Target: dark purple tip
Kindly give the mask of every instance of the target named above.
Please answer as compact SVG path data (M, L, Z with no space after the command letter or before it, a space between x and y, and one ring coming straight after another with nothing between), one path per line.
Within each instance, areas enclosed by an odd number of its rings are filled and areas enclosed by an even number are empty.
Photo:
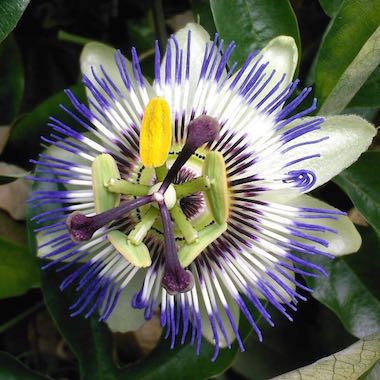
M188 134L186 142L182 150L168 172L159 190L159 192L163 194L174 180L178 172L196 150L203 145L216 139L220 130L220 126L217 120L207 115L201 115L189 123L188 128Z
M66 220L66 225L73 241L78 242L89 240L97 230L111 222L122 218L130 212L135 209L153 201L153 197L150 195L148 196L140 197L124 203L112 209L110 209L94 216L88 217L77 211L70 214Z
M89 240L93 235L97 229L93 222L93 219L84 215L77 211L68 216L66 220L66 225L73 241L78 242Z
M162 279L162 285L170 295L174 295L178 293L184 293L192 289L194 285L194 278L192 273L188 270L183 269L181 266L177 266L174 271L166 270L166 271Z
M210 116L206 115L202 115L191 121L188 127L188 134L186 142L186 145L194 149L194 151L198 148L205 144L214 140L217 136L219 132L220 128L218 121L214 118Z

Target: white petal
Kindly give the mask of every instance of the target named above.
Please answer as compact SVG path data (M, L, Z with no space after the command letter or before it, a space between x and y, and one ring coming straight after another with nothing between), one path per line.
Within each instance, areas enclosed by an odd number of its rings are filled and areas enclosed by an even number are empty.
M325 183L356 161L363 152L367 150L377 132L375 128L365 120L355 115L341 115L339 116L327 117L322 125L321 129L305 134L290 142L287 146L290 146L304 142L318 140L328 135L328 139L312 144L300 146L290 150L282 155L282 161L285 163L291 162L300 158L316 154L321 156L299 162L287 167L286 170L290 171L295 170L312 170L316 176L316 183L306 191L309 191ZM294 121L289 127L293 127L313 118L305 118Z
M92 71L92 67L94 68L99 76L102 76L100 70L100 65L102 65L109 76L119 89L123 91L125 87L119 71L114 59L116 51L117 50L105 44L98 42L90 42L83 47L80 58L80 62L82 74L86 75L96 86L103 94L103 92L93 79ZM129 60L126 59L126 63L128 70L131 75L131 79L134 84L137 84L132 74L132 65ZM149 94L153 94L153 90L147 80L144 80L145 86ZM87 96L91 96L90 92L86 88Z
M145 276L145 271L140 269L128 284L121 295L116 306L111 315L106 322L111 330L111 331L124 333L130 331L137 330L141 325L145 323L144 312L143 310L133 308L131 305L132 297L141 289Z
M275 69L275 73L270 81L267 85L255 99L252 104L253 105L258 104L281 78L285 74L285 78L277 90L266 102L269 103L271 98L275 97L291 83L297 66L298 58L298 50L295 42L293 38L288 36L278 36L270 41L250 63L238 83L238 86L243 83L250 71L252 69L259 59L261 59L261 64L268 62L268 65L264 71L266 79ZM237 73L228 81L232 83Z
M284 303L283 299L287 302L292 302L292 297L283 287L270 277L266 276L265 279L266 282L273 286L280 295L279 296L272 292L274 298L280 303ZM290 280L280 273L273 269L272 272L274 272L279 279L289 288L294 291L296 291L296 287L295 283ZM287 275L294 279L295 278L295 274L293 271L286 268L282 268L283 271L287 273ZM257 296L261 299L267 300L267 297L259 292L257 292ZM274 264L267 261L265 265L270 269L270 266L274 266ZM292 265L288 260L286 264ZM281 261L286 261L285 259Z
M214 335L208 315L204 306L203 302L201 302L200 307L202 323L202 334L206 340L215 345ZM219 312L220 310L220 316L225 329L226 334L231 344L236 340L236 336L231 326L230 320L224 310L222 304L218 301ZM223 288L225 297L229 308L231 312L237 326L238 328L239 324L240 311L239 307L228 291ZM218 323L215 319L219 340L219 344L220 348L224 348L228 346L228 343L219 327Z
M337 234L330 232L318 232L308 231L309 234L322 238L329 241L329 245L326 251L337 256L349 254L358 251L361 245L361 237L351 220L346 216L339 216L339 220L327 219L307 219L307 223L312 224L319 224L337 230ZM324 209L339 211L337 209L324 202L307 195L303 194L287 202L287 205L298 207L302 207Z
M183 78L186 71L186 60L189 30L191 32L190 47L190 78L189 76L190 88L189 93L194 94L199 81L202 66L206 43L211 44L210 36L204 28L198 24L194 23L188 23L185 27L176 32L174 35L178 43L178 48L183 50L183 68L182 66ZM161 64L161 78L165 78L165 70L167 54L165 54ZM172 52L172 70L174 73L175 63L175 58L174 43L171 44Z

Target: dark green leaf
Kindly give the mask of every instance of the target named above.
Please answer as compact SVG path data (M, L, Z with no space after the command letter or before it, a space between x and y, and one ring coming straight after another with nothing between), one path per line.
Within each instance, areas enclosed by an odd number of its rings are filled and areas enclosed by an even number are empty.
M357 162L333 179L348 195L356 207L377 232L380 237L380 201L379 197L380 191L380 178L378 174L380 171L380 152L365 152Z
M0 46L0 109L2 110L0 116L0 124L3 125L11 123L18 113L23 95L24 85L24 72L18 47L16 41L11 34Z
M379 65L356 94L350 103L348 107L380 107L380 67Z
M71 103L63 91L62 91L49 98L39 105L32 111L19 120L12 128L7 146L4 151L4 156L10 151L14 157L19 157L20 161L16 163L22 166L26 164L30 158L35 157L37 153L41 150L40 143L40 135L48 135L50 129L47 125L49 116L53 116L69 125L74 125L73 119L68 116L66 112L58 106L62 104L72 109ZM71 88L78 99L84 102L86 98L84 89L82 85L77 85Z
M49 378L35 372L29 369L17 359L5 352L0 352L0 380L48 380Z
M315 80L316 94L321 106L335 87L342 76L368 40L374 33L380 24L380 12L374 11L380 8L380 0L345 0L332 20L327 30L320 48L316 70ZM346 95L354 96L354 92Z
M343 0L319 0L320 4L324 11L329 17L333 17L337 12Z
M358 253L353 254L355 257L345 259L339 258L331 260L324 258L314 258L313 262L323 267L330 275L326 278L305 278L308 285L314 290L312 294L314 298L321 302L332 310L338 317L346 328L346 330L355 336L361 338L376 332L380 330L380 302L373 294L369 288L378 277L378 273L372 264L370 258L376 261L377 253L374 257L373 250L374 246L365 243Z
M28 4L30 0L0 0L0 42L4 40L9 33L14 29L22 15Z
M38 265L35 258L26 247L7 240L3 237L0 237L0 298L3 298L15 296L23 294L31 288L39 285L39 272Z
M204 340L202 342L201 351L199 356L196 355L194 346L187 344L183 346L178 344L174 350L170 349L170 345L168 341L162 340L152 353L143 361L138 365L122 370L120 380L126 378L133 380L145 379L146 380L174 379L189 380L201 380L213 377L223 372L230 367L238 351L238 347L236 341L233 345L232 349L222 349L216 361L211 361L214 351L214 346ZM251 329L246 320L241 317L239 330L244 340L249 334Z
M45 303L58 328L64 337L79 361L82 378L86 380L112 380L116 379L116 368L113 363L113 352L111 335L104 323L99 323L95 317L86 319L82 316L74 318L70 316L69 306L74 303L74 294L67 291L63 292L59 290L60 283L64 277L58 275L52 270L48 270L41 273L41 280Z
M210 0L211 8L217 30L222 38L228 41L236 41L237 47L233 59L241 64L254 49L261 48L271 39L279 35L285 35L292 36L295 40L299 48L300 46L300 41L297 21L292 8L288 0Z
M192 3L192 9L194 17L194 18L197 22L199 20L200 25L202 25L207 31L210 35L210 36L214 36L216 32L216 28L214 22L213 15L211 11L210 5L210 1L208 0L192 0L191 5Z

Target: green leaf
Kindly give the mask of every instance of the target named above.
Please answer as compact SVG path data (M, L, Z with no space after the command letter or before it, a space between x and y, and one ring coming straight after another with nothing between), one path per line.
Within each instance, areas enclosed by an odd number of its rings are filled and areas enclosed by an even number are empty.
M26 8L29 3L29 0L0 0L0 42L4 40L9 33L14 29Z
M380 177L376 174L380 172L380 152L371 151L363 154L357 162L333 179L348 195L356 207L377 232L380 237L380 201L379 197L380 191Z
M380 330L380 302L370 291L366 285L349 264L342 258L332 260L321 257L314 257L312 261L326 270L328 274L328 278L315 278L305 277L308 286L313 289L312 296L319 301L331 309L338 317L349 332L355 336L361 338L371 334Z
M72 109L71 103L63 91L61 91L46 100L40 104L32 111L19 120L12 128L8 143L4 153L11 152L14 157L19 157L18 164L25 165L31 157L35 157L37 153L41 150L40 143L40 135L47 135L51 130L47 125L49 116L53 116L65 123L76 126L77 125L59 105L62 104ZM71 89L80 101L84 102L86 98L84 89L82 85L75 85Z
M319 104L323 104L338 83L342 76L354 60L368 40L374 33L380 24L380 12L374 11L380 8L380 0L345 0L332 20L324 36L318 57L316 68L315 81L316 95L319 100Z
M340 113L347 105L362 86L367 79L380 63L380 25L365 43L357 55L342 74L335 86L325 100L319 112L320 114L327 115Z
M319 360L312 364L274 378L271 380L289 380L312 379L335 379L356 380L364 373L375 365L380 359L380 334L376 334L364 338L345 349L330 356Z
M191 2L193 15L195 20L201 24L207 31L211 37L216 33L216 29L213 17L210 6L210 0L192 0Z
M4 237L0 236L0 298L12 297L23 294L31 288L39 285L39 272L38 265L35 258L26 247L7 240Z
M111 334L104 323L101 323L94 317L86 319L82 316L74 317L70 316L69 306L73 304L75 298L73 292L68 291L60 292L59 286L64 277L56 274L53 270L41 271L41 280L45 303L51 316L56 323L58 328L62 334L79 361L81 377L85 380L111 380L116 379L116 368L113 362L113 351Z
M40 374L29 369L17 359L5 352L0 352L0 380L48 380L49 378Z
M378 66L364 84L351 101L348 107L380 107L380 66Z
M210 0L210 3L216 27L221 37L227 41L235 41L237 44L237 48L234 54L233 59L242 64L250 53L257 48L261 48L274 37L281 35L293 36L299 49L300 47L300 39L297 21L292 8L288 0Z
M1 108L0 121L1 125L9 124L17 115L20 107L24 89L24 76L23 67L19 50L16 41L11 34L0 46L0 110Z
M184 345L177 344L174 349L170 349L170 342L163 339L149 356L138 365L122 370L120 380L124 379L135 380L143 379L148 380L172 379L191 380L201 380L213 377L223 372L231 366L239 349L236 341L230 349L221 349L218 357L215 362L211 362L214 352L214 346L203 339L199 357L196 354L194 346L190 346L188 342ZM250 333L251 329L247 321L241 317L239 326L239 330L242 338L244 341Z
M329 17L333 17L337 12L338 11L341 4L342 4L343 0L319 0L320 4L324 11Z

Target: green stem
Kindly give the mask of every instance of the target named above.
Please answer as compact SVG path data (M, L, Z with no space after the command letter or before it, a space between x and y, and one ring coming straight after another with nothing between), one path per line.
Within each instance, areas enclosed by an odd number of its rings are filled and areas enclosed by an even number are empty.
M180 206L178 202L177 202L175 206L170 210L171 217L172 217L176 225L185 239L188 244L192 243L198 239L198 233L192 225L187 219Z
M30 315L34 313L43 306L43 302L39 302L23 312L17 315L16 317L1 325L0 326L0 334L17 324Z
M210 181L208 176L202 176L197 178L196 178L186 182L179 184L175 184L174 187L176 191L177 198L182 198L188 196L197 192L204 191L210 188Z
M70 42L83 46L92 41L92 40L85 37L80 36L73 34L67 32L62 30L59 30L58 33L58 37L57 35L58 40Z
M162 0L154 0L153 5L153 11L155 30L160 47L160 51L164 52L166 47L167 35L166 30L164 13L163 9Z
M154 223L158 215L159 210L158 209L154 207L150 207L148 211L144 214L141 220L128 235L128 239L133 245L137 245L141 244L147 233L150 230Z
M125 180L121 179L115 179L113 178L104 186L111 192L127 195L140 196L144 196L148 194L150 187L145 185L139 184L135 184Z

